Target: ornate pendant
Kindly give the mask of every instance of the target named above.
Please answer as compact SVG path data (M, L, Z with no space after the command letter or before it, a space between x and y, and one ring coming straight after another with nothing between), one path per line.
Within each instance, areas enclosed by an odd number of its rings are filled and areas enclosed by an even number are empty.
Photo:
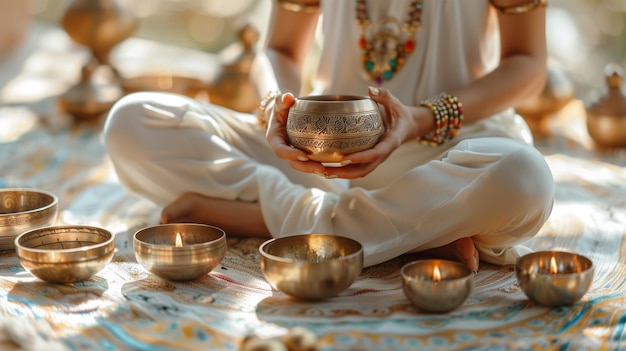
M365 77L374 81L379 85L386 81L391 80L398 71L402 68L405 63L407 55L414 51L416 45L413 39L414 31L420 28L421 24L422 0L413 0L409 8L409 15L407 21L402 23L392 17L384 17L377 21L375 26L370 26L365 0L359 0L357 4L356 12L357 16L357 23L362 29L362 35L359 41L359 47L363 52L361 61ZM371 39L367 39L370 31L372 32Z

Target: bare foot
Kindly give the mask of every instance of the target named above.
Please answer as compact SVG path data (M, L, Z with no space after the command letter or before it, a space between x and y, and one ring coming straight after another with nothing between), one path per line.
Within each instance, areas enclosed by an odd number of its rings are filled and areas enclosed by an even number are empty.
M465 264L473 271L478 271L479 263L479 254L471 238L462 238L443 246L423 251L420 253L431 255L439 258L455 260Z
M214 225L224 230L230 235L258 237L271 237L263 219L260 208L259 203L230 200L226 200L208 197L195 193L185 193L173 202L163 208L160 220L162 224L180 222L200 223Z

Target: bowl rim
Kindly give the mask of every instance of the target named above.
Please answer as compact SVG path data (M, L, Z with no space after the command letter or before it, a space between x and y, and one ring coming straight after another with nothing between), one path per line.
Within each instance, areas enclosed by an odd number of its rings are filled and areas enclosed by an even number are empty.
M452 281L465 280L470 279L473 275L471 269L464 264L460 262L447 259L433 258L426 258L422 259L418 259L405 263L400 269L400 274L403 280L410 281L418 281L422 279L414 275L410 275L405 271L412 266L419 264L424 264L428 262L442 262L447 264L451 264L462 269L463 271L467 271L467 274L456 278L446 279L444 281Z
M269 239L262 243L259 247L259 252L261 256L277 262L286 263L313 264L318 263L343 261L344 260L349 260L364 254L364 249L362 244L356 240L345 236L332 234L310 233L312 234L300 234ZM296 238L301 237L305 237L308 236L336 237L341 239L350 241L358 245L358 250L347 255L332 258L317 262L288 258L274 255L265 251L266 247L282 239Z
M335 103L343 103L351 101L372 100L369 96L364 95L348 94L321 94L319 95L309 95L296 98L296 101L299 100L314 102Z
M27 251L33 253L51 254L52 252L69 253L84 251L89 251L105 247L111 244L115 239L115 235L109 230L99 227L88 225L54 225L34 229L25 232L17 236L14 240L16 251L19 257L19 250ZM40 231L70 229L81 228L103 232L109 235L108 239L102 242L96 244L66 249L56 249L52 250L32 248L19 244L20 239L29 234Z
M226 234L225 230L219 227L213 225L198 223L182 222L180 223L170 223L147 226L136 231L133 235L134 251L138 250L138 246L151 249L153 251L168 250L166 251L177 250L183 250L187 251L189 250L200 249L207 246L212 246L226 241ZM177 225L191 225L201 227L216 229L221 233L220 236L212 240L204 242L192 244L186 244L180 248L173 245L162 245L150 243L137 238L137 235L150 229L169 226L175 226Z
M569 277L575 275L585 274L591 271L595 271L595 267L593 261L588 257L584 255L574 252L562 250L554 249L556 250L544 250L532 252L519 257L518 257L514 266L516 275L524 274L519 270L523 267L527 271L527 266L522 266L522 262L525 259L529 259L535 256L546 254L566 255L570 255L582 260L587 264L586 268L579 272L567 273L558 273L556 276L559 277ZM533 274L539 276L555 276L553 273L542 271L536 271L528 274Z
M11 216L33 214L31 213L41 212L52 208L58 206L59 199L57 195L49 191L41 189L35 188L21 187L16 188L4 188L0 189L0 193L11 192L26 192L42 194L52 197L52 202L44 206L36 208L31 210L15 212L5 213L0 213L0 218Z

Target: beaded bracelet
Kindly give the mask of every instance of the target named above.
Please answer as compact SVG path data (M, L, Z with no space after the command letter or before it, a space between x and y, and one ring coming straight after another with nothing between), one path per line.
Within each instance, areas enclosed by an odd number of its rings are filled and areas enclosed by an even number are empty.
M259 112L257 117L259 125L260 125L266 128L267 127L266 122L265 115L265 111L268 104L272 101L278 96L282 94L281 90L276 89L278 90L272 90L267 92L264 98L262 99L258 108Z
M529 12L540 6L546 7L548 3L548 0L531 0L526 3L517 6L501 7L493 4L496 9L501 13L506 15L511 14L521 14Z
M462 126L463 117L462 105L455 96L446 93L442 93L436 98L423 101L419 105L429 108L433 112L435 120L435 130L431 135L419 138L419 142L432 146L438 146L443 144L446 140L450 140L457 136L459 130Z

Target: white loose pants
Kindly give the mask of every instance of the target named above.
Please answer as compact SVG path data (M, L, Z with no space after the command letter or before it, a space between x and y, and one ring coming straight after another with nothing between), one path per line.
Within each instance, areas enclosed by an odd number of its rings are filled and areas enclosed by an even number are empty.
M438 247L464 237L472 237L482 260L498 264L510 264L527 250L519 245L538 232L550 214L553 198L553 180L543 156L523 138L530 135L523 121L513 114L496 116L478 124L464 127L455 142L436 148L415 143L406 143L373 173L360 180L326 179L292 170L285 161L277 158L266 142L264 130L256 124L256 117L173 94L145 92L127 95L113 106L105 126L105 144L121 183L131 192L165 206L185 192L195 192L218 198L259 202L267 226L274 237L311 233L337 234L358 240L364 246L366 266L386 261L407 252Z

